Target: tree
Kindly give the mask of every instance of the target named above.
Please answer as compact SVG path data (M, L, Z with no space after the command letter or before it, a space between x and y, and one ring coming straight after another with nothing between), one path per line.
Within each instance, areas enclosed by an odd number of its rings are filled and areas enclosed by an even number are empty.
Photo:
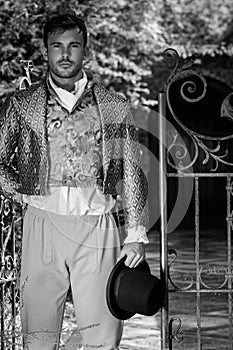
M1 42L0 55L1 79L0 94L5 94L7 90L14 89L19 76L24 73L20 59L32 59L35 67L31 77L35 81L42 77L46 69L40 50L43 23L52 11L63 12L70 9L75 11L86 20L90 35L91 55L85 63L85 67L101 77L100 78L108 88L120 92L129 97L132 102L148 103L155 98L153 91L158 89L151 76L157 73L156 66L162 71L166 70L162 63L162 54L165 49L171 46L176 49L185 57L189 54L196 52L201 56L210 55L214 56L220 54L231 55L231 51L222 45L214 45L217 39L232 20L233 11L230 0L186 0L130 0L116 0L112 1L106 0L82 0L76 1L56 0L52 2L45 0L8 0L0 2L0 38Z

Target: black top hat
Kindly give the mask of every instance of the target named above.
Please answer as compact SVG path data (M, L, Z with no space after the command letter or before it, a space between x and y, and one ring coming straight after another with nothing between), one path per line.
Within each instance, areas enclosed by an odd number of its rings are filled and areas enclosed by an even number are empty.
M137 313L148 316L151 316L158 312L159 308L162 306L164 295L163 288L161 280L151 274L148 263L144 259L136 268L129 268L124 262L126 257L119 260L112 270L107 281L106 294L107 304L112 315L118 319L125 320L133 316Z

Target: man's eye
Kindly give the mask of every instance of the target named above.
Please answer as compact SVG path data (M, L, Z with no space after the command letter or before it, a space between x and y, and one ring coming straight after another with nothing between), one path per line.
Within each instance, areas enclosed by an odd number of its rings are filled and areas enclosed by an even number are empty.
M55 48L59 48L61 46L58 44L53 44L52 47Z
M75 48L79 47L81 45L79 44L72 44L72 47Z

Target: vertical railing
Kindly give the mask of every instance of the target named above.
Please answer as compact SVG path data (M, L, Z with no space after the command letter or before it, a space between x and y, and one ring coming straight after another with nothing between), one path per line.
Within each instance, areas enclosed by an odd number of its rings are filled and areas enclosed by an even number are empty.
M15 244L16 240L14 222L16 220L15 215L15 211L12 203L1 194L0 204L1 210L0 215L1 237L1 272L0 276L1 296L1 350L10 349L15 349L15 345L16 339L15 340L16 317L16 282L17 278L16 273L16 249Z
M1 276L0 283L0 316L1 320L0 325L1 323L1 330L0 328L1 334L1 349L5 350L4 349L4 343L5 345L4 338L5 329L4 314L4 302L3 304L4 298L4 287L5 285L4 280L2 280L3 271L5 263L4 252L3 253L4 237L4 232L3 228L4 226L3 219L3 215L1 215L0 218L0 239L1 251L1 255L0 278ZM2 213L3 203L3 196L0 195L0 201L1 211Z
M159 186L160 192L159 196L160 200L161 225L160 248L160 274L162 282L164 286L164 303L161 309L161 349L168 349L169 338L168 321L168 287L167 264L168 255L167 248L168 250L167 233L167 209L166 200L167 196L166 175L166 110L166 97L165 93L160 93L159 96L159 160L160 158L159 167Z
M232 202L233 190L233 181L232 177L228 176L227 177L227 184L226 188L227 192L227 264L228 286L228 311L229 333L229 344L231 349L233 349L233 312L232 295L233 291L232 286L233 273L232 262L232 244L233 214Z
M16 336L15 338L16 324L16 285L17 275L16 277L17 272L16 268L17 264L16 259L16 230L15 226L16 214L15 207L13 204L12 211L13 216L12 219L12 239L11 243L12 259L13 266L15 273L15 281L11 286L12 309L12 321L13 319L12 326L12 350L15 350Z
M201 323L200 302L200 233L199 220L200 222L199 213L199 177L195 176L195 183L194 187L195 191L195 240L195 254L196 276L196 303L197 325L197 350L201 350Z

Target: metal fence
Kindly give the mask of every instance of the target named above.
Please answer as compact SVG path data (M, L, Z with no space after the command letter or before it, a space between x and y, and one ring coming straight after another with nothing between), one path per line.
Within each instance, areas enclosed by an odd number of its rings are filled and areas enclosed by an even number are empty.
M0 217L1 255L0 278L0 291L1 295L0 300L0 323L1 339L0 337L1 350L10 349L20 349L22 344L20 323L19 316L20 301L19 288L19 278L21 242L21 228L22 222L21 209L14 205L2 195L0 197Z
M223 119L220 115L221 108L219 108L219 120L217 120L214 135L211 136L201 132L197 123L197 128L193 129L189 120L195 115L194 105L203 102L208 91L208 87L203 76L193 69L194 57L182 61L174 49L168 49L165 53L166 59L174 62L174 70L169 78L164 90L159 97L160 173L161 242L161 275L166 287L165 303L161 313L161 349L193 349L197 350L232 349L233 343L232 279L233 275L232 256L233 204L233 165L232 148L233 134L232 121L228 121L226 127L222 129ZM191 216L189 220L189 229L186 228L187 251L180 251L182 256L180 262L176 247L171 246L173 232L169 220L168 210L169 202L169 181L175 181L181 201L180 212L185 212L185 207L192 207ZM207 222L207 215L208 207L214 207L218 205L218 200L222 203L219 207L221 212L224 206L224 218L215 229L213 222ZM212 185L212 202L216 197L216 203L205 204L202 198L203 191L207 193L210 181ZM174 314L174 302L179 304L180 314ZM178 272L173 276L177 264ZM205 244L204 256L201 250ZM186 180L185 186L182 193L182 187ZM182 184L179 190L179 180ZM212 224L211 229L207 227ZM182 230L179 234L182 237ZM200 115L200 120L204 117Z

